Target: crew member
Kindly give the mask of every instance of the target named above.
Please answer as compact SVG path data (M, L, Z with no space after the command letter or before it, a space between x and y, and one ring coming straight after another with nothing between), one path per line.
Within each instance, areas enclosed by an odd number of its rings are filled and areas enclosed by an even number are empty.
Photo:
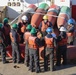
M46 15L43 16L43 21L40 23L39 28L41 30L43 37L47 34L46 30L48 27L52 27L52 23L48 21L48 16Z
M23 17L22 15L21 22L18 23L18 32L20 35L21 39L20 43L23 43L24 41L23 36L26 30L26 28L28 24L28 18L25 14Z
M8 61L6 61L6 54L5 45L4 40L5 42L5 38L2 31L3 24L1 22L0 25L0 50L2 58L3 64L8 63Z
M11 45L10 34L9 36L10 30L10 25L8 23L8 18L4 18L3 23L4 27L3 25L3 31L5 38L6 46Z
M31 71L32 73L34 69L34 64L35 66L35 72L38 73L40 72L40 69L38 56L38 47L35 40L36 40L37 37L36 36L37 32L35 28L32 28L31 33L31 35L28 40L29 44L29 49L30 59L30 63L29 68Z
M61 64L61 55L63 59L63 63L62 64L65 65L67 64L67 59L66 55L67 47L67 40L66 27L65 29L62 25L62 28L61 26L59 30L60 32L60 33L58 37L57 38L57 47L56 56L57 60L56 65L58 66L62 65Z
M45 62L44 62L46 66L45 65L45 70L48 71L48 60L50 60L50 71L54 71L54 47L56 47L56 41L54 37L53 38L52 29L51 27L48 27L46 31L47 33L47 35L45 37L45 41L46 47L45 52L46 50L45 55ZM54 35L55 35L55 34L54 33Z
M19 34L17 33L18 25L17 24L13 24L12 27L10 34L11 41L12 47L12 51L13 63L17 63L15 62L20 63L20 50L19 46L20 38Z
M29 64L29 52L28 43L28 39L30 35L31 37L31 33L30 32L32 28L31 24L29 24L26 28L26 32L24 33L24 37L25 49L25 64L28 68Z
M67 43L70 45L73 45L74 40L75 36L75 20L73 19L69 19L68 22L67 30L68 32L67 33L68 39Z

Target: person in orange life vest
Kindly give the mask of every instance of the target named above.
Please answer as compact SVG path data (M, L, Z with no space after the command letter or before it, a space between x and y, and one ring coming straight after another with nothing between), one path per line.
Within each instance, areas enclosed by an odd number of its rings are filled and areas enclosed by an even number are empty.
M23 36L26 30L26 28L28 24L28 18L25 14L23 17L22 15L21 22L18 23L18 32L20 35L21 39L20 43L23 43L24 41Z
M45 55L45 62L44 60L45 66L45 71L48 71L48 58L50 61L50 71L54 71L54 47L56 47L56 41L52 33L52 28L50 27L48 27L46 31L47 33L47 35L45 37L45 43L46 47L45 52L46 50Z
M3 64L8 63L8 61L6 61L6 54L5 45L4 41L5 43L5 38L2 31L3 24L1 22L0 25L0 51L2 58Z
M57 47L56 56L57 60L56 65L59 66L61 65L61 60L61 56L63 56L63 63L62 64L65 65L67 64L67 58L66 54L67 48L67 39L66 28L62 26L61 26L59 30L60 32L59 36L57 38Z
M28 43L28 39L30 35L31 37L31 33L30 32L32 28L31 24L29 24L26 28L26 32L24 33L24 37L25 49L25 61L24 62L27 67L29 66L29 52Z
M9 36L10 30L11 29L9 24L8 23L8 18L4 18L3 21L3 26L4 24L3 28L3 32L5 36L6 46L11 45L10 34Z
M72 18L68 20L67 32L68 40L69 41L67 41L69 45L73 45L74 40L75 36L75 23L76 25L74 18L73 20Z
M41 22L39 26L39 30L41 30L43 37L47 34L46 30L48 27L52 27L52 23L48 21L48 16L46 15L43 16L43 21Z
M11 42L12 47L12 51L13 63L17 63L15 62L20 63L21 62L20 57L21 54L20 53L19 43L20 41L20 37L17 31L18 27L18 25L17 24L13 24L12 27L10 34Z
M30 59L29 70L31 70L32 73L34 69L34 64L35 66L35 72L37 73L41 72L40 71L39 61L38 56L39 58L38 53L38 47L35 40L36 40L37 36L36 37L37 33L37 32L35 28L32 28L31 33L31 35L28 40L29 50ZM33 63L33 61L34 61L34 62Z

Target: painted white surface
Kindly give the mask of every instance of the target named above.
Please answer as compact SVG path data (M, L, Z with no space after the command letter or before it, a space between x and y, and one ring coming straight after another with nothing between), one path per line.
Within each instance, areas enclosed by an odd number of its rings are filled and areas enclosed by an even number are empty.
M1 0L0 1L0 6L7 6L7 4L8 0L3 0L5 1Z
M66 6L70 7L70 0L54 0L55 4L59 6Z

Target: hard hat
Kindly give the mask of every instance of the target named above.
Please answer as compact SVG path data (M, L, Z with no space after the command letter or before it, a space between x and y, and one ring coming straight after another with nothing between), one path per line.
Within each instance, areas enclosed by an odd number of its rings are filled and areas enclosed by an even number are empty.
M3 21L3 23L8 23L8 18L4 18Z
M18 25L17 24L13 24L12 27L14 29L18 29Z
M47 14L46 16L45 14L43 17L44 20L47 20L48 18Z
M21 19L23 20L26 20L27 22L28 19L26 15L25 15L24 16L23 15Z
M75 20L72 18L68 20L68 24L72 24L75 25Z
M46 30L46 32L48 32L52 33L52 28L50 27L49 26Z
M62 31L66 32L66 28L62 26L61 28L60 26L60 31Z
M4 27L3 26L2 22L1 24L0 22L0 28Z
M36 28L33 27L31 31L31 34L33 34L37 33Z
M26 29L30 29L31 31L32 27L30 23L26 28Z

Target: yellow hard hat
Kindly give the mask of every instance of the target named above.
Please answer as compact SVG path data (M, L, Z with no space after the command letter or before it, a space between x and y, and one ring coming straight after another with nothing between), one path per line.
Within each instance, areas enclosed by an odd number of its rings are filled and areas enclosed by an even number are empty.
M43 19L48 19L48 17L49 16L45 15L44 14Z

